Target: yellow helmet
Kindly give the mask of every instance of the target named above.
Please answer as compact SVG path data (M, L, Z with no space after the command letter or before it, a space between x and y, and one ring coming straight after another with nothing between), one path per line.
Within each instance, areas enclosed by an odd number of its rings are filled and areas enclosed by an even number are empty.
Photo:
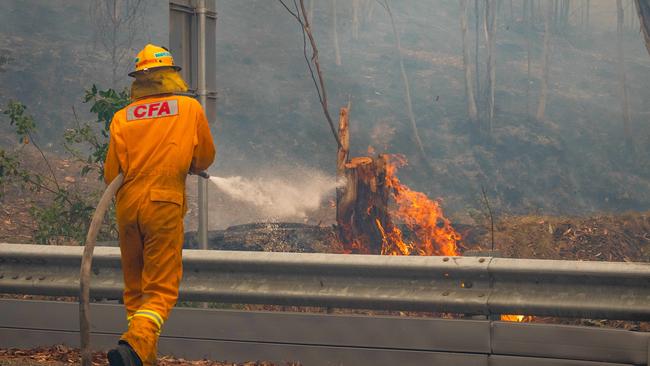
M163 47L148 44L137 54L135 61L135 70L129 73L129 76L133 77L136 73L146 71L153 68L162 67L171 67L178 71L182 69L180 67L175 65L171 54L168 49Z

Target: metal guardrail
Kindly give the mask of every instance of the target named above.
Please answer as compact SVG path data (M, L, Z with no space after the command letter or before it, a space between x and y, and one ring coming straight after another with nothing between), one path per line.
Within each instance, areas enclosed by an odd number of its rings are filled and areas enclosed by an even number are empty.
M514 259L482 257L405 257L353 255L183 250L184 276L179 300L375 309L380 310L403 310L482 314L519 314L566 317L650 320L650 263L593 262ZM82 247L0 244L0 293L12 293L61 296L76 296L78 292L78 274ZM118 248L96 248L94 257L91 296L97 298L120 298L123 289Z

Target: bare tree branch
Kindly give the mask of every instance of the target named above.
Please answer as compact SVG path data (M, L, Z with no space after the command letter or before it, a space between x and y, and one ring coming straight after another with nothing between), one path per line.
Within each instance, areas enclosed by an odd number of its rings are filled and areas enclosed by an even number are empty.
M484 199L484 203L488 211L490 221L491 225L491 250L493 251L495 250L494 229L494 219L490 204L487 196L486 191L483 185L481 185L481 189L483 198Z
M145 12L146 0L93 0L90 4L90 15L92 23L95 28L94 37L94 41L100 44L104 51L109 55L111 62L112 83L115 84L121 79L120 73L126 66L124 61L132 52L131 48L136 37L136 35L141 34L144 28L142 20L142 13Z
M290 9L284 2L283 0L278 0L282 5L300 24L303 34L303 53L310 71L311 76L316 88L320 103L330 128L339 148L343 147L342 145L330 114L328 110L327 96L325 86L323 75L320 66L318 55L318 51L307 14L304 3L304 0L300 0L300 7L299 9L296 0L294 0L295 12ZM309 39L312 50L312 55L310 59L307 55L306 40L305 36ZM316 69L316 73L318 76L318 84L312 67L312 61Z

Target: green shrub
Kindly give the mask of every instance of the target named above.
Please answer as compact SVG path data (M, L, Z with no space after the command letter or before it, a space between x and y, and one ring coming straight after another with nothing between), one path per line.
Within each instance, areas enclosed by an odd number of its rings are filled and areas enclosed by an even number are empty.
M45 192L51 200L46 203L30 200L28 209L35 224L34 241L43 244L54 244L72 242L82 243L85 238L95 207L101 192L73 189L60 184L49 160L32 135L37 129L37 123L33 117L26 113L27 107L20 102L10 101L3 113L8 117L9 125L13 127L22 146L10 151L0 148L0 188L11 183L31 192ZM81 162L80 175L97 174L97 178L101 180L103 173L103 164L108 148L109 126L114 113L128 104L130 100L126 91L118 92L111 89L101 91L95 85L86 92L84 103L91 103L91 112L97 116L96 121L89 123L80 123L76 118L76 127L65 131L64 136L64 147L74 160ZM47 171L41 171L35 168L29 168L24 162L26 155L25 147L30 144L36 149L47 167ZM109 217L101 231L99 240L115 239L117 233L114 208L109 213ZM0 190L0 196L4 190Z

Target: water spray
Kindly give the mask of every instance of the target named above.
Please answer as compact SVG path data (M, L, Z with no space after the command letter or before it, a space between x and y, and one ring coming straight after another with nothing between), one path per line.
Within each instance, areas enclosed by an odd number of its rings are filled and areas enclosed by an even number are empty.
M310 211L317 210L326 196L342 184L334 178L320 172L310 170L301 175L301 179L293 179L285 177L267 177L247 178L240 176L221 177L217 176L208 177L210 181L223 193L230 199L247 204L255 208L255 211L267 219L275 220L279 219L300 218L304 219Z

